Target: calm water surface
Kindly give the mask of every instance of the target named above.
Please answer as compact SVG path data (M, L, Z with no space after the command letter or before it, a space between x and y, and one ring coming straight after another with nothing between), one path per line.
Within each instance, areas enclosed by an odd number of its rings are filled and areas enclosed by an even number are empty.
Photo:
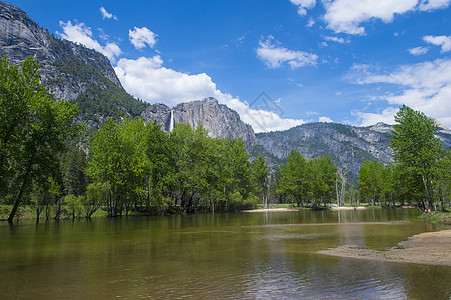
M316 254L316 251L343 245L357 245L379 250L387 249L415 234L449 228L418 221L415 210L390 210L251 213L181 216L81 220L44 223L23 222L10 226L4 222L0 223L0 299L110 299L171 298L217 299L221 298L254 299L451 299L451 267L340 258Z

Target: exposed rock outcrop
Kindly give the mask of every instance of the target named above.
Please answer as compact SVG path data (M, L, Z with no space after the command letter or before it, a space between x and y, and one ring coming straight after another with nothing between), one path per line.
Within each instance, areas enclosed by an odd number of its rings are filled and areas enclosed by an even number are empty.
M309 159L325 155L330 156L337 165L349 170L352 174L357 175L364 160L376 160L385 163L391 162L393 158L389 147L390 133L376 131L369 128L357 127L332 123L310 123L295 127L285 131L279 132L261 133L257 134L258 141L257 142L260 152L264 152L270 160L284 161L292 149L298 150L303 156Z
M200 126L208 130L210 137L229 138L240 138L249 146L254 145L256 138L253 130L251 126L241 121L238 113L222 104L219 104L217 100L213 98L206 98L202 100L184 103L179 104L172 109L173 118L175 123L181 123L190 125L193 128ZM141 115L146 122L153 120L162 125L163 131L169 131L171 116L171 108L163 104L155 104L147 108Z
M92 114L99 113L105 115L105 110L100 112L94 111L96 106L86 101L94 91L103 91L102 97L106 98L110 95L114 95L111 101L116 102L107 109L111 111L111 107L117 111L116 116L121 110L130 115L136 115L133 108L139 106L144 109L145 105L129 96L122 87L107 57L96 51L75 43L57 38L31 20L25 12L14 6L0 2L0 57L7 56L11 63L18 64L30 56L34 56L40 65L41 77L42 82L56 99L72 100L78 102L78 97L83 96L83 103L78 104L83 112Z

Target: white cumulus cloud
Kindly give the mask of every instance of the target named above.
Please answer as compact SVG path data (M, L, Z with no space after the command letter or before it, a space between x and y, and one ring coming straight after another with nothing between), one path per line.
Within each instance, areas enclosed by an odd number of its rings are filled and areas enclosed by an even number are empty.
M283 63L287 63L293 69L294 69L308 65L316 65L317 63L318 55L302 51L296 51L292 50L273 44L274 38L270 36L264 41L259 41L259 47L256 51L257 57L261 60L270 68L276 68L280 67Z
M302 16L305 16L307 13L307 9L312 9L316 4L316 0L290 0L290 2L298 7L298 14Z
M423 11L428 11L430 10L444 8L448 6L451 2L451 0L421 0L419 4L419 9Z
M437 46L441 46L441 51L442 53L446 52L451 51L451 36L437 36L427 35L429 36L424 36L423 39L426 42Z
M136 27L135 26L133 30L129 30L129 39L136 49L140 49L145 48L147 44L150 48L153 48L156 43L156 34L145 27L140 28Z
M445 8L450 5L451 0L362 0L323 0L322 3L326 10L326 14L322 17L327 24L327 27L337 33L344 33L356 35L361 35L365 34L365 27L361 24L374 20L379 20L386 23L392 22L395 16L407 13L413 11L428 11Z
M333 120L332 119L328 117L322 116L323 117L319 117L319 122L329 123L333 123Z
M99 9L102 15L102 18L105 19L112 19L117 20L117 17L114 15L106 11L106 9L102 6L103 7L99 7L101 8Z
M135 60L123 58L119 60L115 69L117 75L125 89L131 94L147 102L154 103L164 103L172 107L181 102L199 100L208 97L214 97L221 103L226 105L239 113L242 120L252 126L256 132L284 130L304 123L304 120L284 119L279 115L273 112L259 109L254 109L230 94L224 93L217 89L216 85L208 75L204 73L194 75L190 75L163 67L163 61L159 55L152 57L142 57Z
M391 73L373 73L369 71L367 67L363 67L368 71L359 73L356 76L361 78L355 78L354 83L360 84L383 83L399 85L402 89L402 92L395 94L387 94L382 99L388 102L389 105L398 107L403 104L407 105L416 110L422 111L427 115L438 120L447 126L451 128L451 107L450 103L451 95L451 59L436 59L438 60L409 65L404 65L399 67ZM355 112L360 118L363 125L369 125L368 123L374 122L378 117L382 120L386 120L392 117L397 109L390 107L379 113L373 113Z
M425 47L417 47L409 49L408 50L410 54L411 52L411 54L416 56L426 54L429 50L429 48Z
M107 43L104 47L96 40L92 36L92 32L90 28L83 23L77 23L73 25L71 21L67 21L67 24L60 20L59 25L63 29L63 33L56 32L59 36L70 41L78 43L95 50L103 54L108 57L111 61L115 62L117 58L122 52L119 46L115 43Z
M379 19L387 23L392 21L395 14L402 14L414 9L419 1L417 0L342 0L337 0L333 1L328 1L325 3L326 11L324 18L328 25L327 27L337 33L341 32L351 34L364 34L365 28L360 24L374 18Z

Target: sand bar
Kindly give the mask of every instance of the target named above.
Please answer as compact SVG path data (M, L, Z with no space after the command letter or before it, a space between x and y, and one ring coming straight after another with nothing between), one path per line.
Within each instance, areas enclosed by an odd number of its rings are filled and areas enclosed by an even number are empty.
M318 253L327 255L352 258L389 261L427 264L451 266L451 230L445 230L441 231L423 233L410 237L407 241L399 242L398 247L394 247L386 251L377 251L351 245L346 245L331 249L320 251Z
M364 207L340 207L334 206L336 207L331 207L331 210L334 211L353 210L365 210L368 208Z
M246 210L242 212L246 212L255 213L262 212L286 212L295 211L299 211L299 209L293 208L270 208L266 209L260 209Z

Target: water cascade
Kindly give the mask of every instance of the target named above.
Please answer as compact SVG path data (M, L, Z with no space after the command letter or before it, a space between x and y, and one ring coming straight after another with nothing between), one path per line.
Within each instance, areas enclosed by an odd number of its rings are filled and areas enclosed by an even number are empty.
M169 128L169 132L173 132L172 131L174 127L174 120L173 111L171 108L170 121Z

